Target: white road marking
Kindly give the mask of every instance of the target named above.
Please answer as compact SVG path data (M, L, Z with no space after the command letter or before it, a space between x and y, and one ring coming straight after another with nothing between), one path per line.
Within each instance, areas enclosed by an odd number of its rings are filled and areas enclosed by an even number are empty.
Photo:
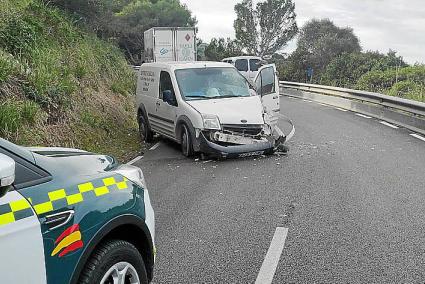
M372 117L358 113L354 114L356 115L363 118L371 119Z
M271 284L273 280L279 260L283 250L288 232L288 228L278 227L276 230L268 251L264 260L261 268L256 280L255 284Z
M322 106L328 107L330 106L323 103L317 103Z
M421 136L417 134L410 134L411 136L421 140L425 142L425 137Z
M380 121L381 124L392 128L394 129L398 129L399 127L392 124L388 123L384 121Z
M149 149L151 151L156 149L160 146L161 142L159 142L157 143Z
M143 158L143 156L139 156L127 163L128 165L132 165L137 162Z
M336 109L340 111L347 112L349 111L347 110L342 108L334 107Z

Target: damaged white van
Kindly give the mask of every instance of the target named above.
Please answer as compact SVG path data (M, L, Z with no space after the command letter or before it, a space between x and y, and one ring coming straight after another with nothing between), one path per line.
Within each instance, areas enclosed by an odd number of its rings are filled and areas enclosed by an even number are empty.
M140 135L143 141L150 142L155 132L180 144L184 155L190 157L196 153L223 158L244 157L272 153L293 135L294 129L286 136L277 126L278 114L280 110L279 103L279 85L275 65L269 65L263 66L258 73L253 87L231 64L216 62L177 62L163 63L162 62L142 64L138 78L136 102Z

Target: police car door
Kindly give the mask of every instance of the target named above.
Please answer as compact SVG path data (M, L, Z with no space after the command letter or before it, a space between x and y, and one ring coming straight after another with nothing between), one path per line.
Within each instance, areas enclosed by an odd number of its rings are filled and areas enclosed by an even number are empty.
M0 283L16 283L31 284L46 283L45 259L42 235L39 221L29 202L18 192L14 190L12 186L15 176L15 162L9 157L0 153L0 256Z
M272 120L277 122L277 115L280 111L279 92L279 81L277 75L276 66L273 64L263 66L259 69L254 81L257 93L259 95L262 97L262 102L266 110L266 112L274 118Z

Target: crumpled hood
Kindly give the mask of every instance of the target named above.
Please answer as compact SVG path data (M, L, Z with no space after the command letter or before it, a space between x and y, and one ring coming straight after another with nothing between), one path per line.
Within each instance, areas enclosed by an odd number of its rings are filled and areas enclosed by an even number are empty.
M229 98L205 100L189 101L186 102L202 114L218 115L221 124L264 124L263 113L263 107L259 96L253 96L251 97ZM243 119L247 122L242 122Z

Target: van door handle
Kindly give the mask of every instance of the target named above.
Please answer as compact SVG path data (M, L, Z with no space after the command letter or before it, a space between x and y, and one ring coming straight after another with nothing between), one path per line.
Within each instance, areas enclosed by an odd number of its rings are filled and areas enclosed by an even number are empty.
M50 230L52 230L56 229L65 225L71 220L75 213L74 210L67 210L69 211L64 211L59 213L46 216L44 221L43 224L48 225Z
M160 106L161 104L158 100L156 103L157 106Z
M279 97L280 96L277 96L273 97L273 99L278 99Z

